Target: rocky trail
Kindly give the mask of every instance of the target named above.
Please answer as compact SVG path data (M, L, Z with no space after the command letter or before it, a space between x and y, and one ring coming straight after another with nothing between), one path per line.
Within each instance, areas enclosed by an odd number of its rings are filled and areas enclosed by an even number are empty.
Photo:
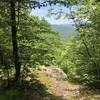
M100 96L99 94L94 92L95 91L88 90L87 88L85 89L86 88L82 86L78 83L74 83L70 82L67 81L67 76L63 71L63 70L57 67L52 66L48 67L41 66L40 68L39 66L39 70L37 75L38 75L40 81L47 86L49 91L54 95L60 99L59 100L100 100ZM53 99L47 98L49 99L43 99L46 100L58 100L58 99Z
M40 96L39 98L39 94L37 97L37 94L33 93L34 94L30 95L32 93L29 93L29 97L31 98L26 100L100 100L100 95L99 93L92 90L89 90L88 88L81 85L79 83L69 82L67 76L63 71L63 70L57 67L51 66L50 67L40 66L36 71L35 73L37 78L37 80L38 80L47 88L46 91L52 95L48 95L43 97ZM39 88L38 89L39 91ZM43 95L43 92L42 93Z
M67 76L61 69L57 68L49 68L51 69L47 68L49 69L45 70L46 75L47 73L48 78L51 78L52 80L52 86L54 89L53 88L53 93L57 96L63 97L61 98L64 100L65 100L69 99L73 97L73 98L77 98L77 100L79 100L79 85L72 84L74 85L70 84L70 86L68 86L68 82L64 80L65 78L66 80Z

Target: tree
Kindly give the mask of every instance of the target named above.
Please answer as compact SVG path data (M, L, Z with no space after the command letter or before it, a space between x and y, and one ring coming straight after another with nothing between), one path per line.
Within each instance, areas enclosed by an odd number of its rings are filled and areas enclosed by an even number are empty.
M54 59L54 55L53 54L54 50L54 46L56 49L57 41L59 41L59 38L58 33L52 31L50 25L47 21L43 19L41 21L38 17L32 16L29 14L31 13L27 13L22 16L22 19L20 19L20 23L19 27L18 36L19 50L21 63L22 61L24 64L25 60L27 64L31 64L33 61L33 65L40 64L48 64L52 63L52 59ZM24 18L28 18L28 21L24 20Z
M96 83L100 82L100 65L99 61L100 57L99 58L100 52L99 46L100 44L100 35L98 34L99 32L99 27L98 29L99 24L99 20L98 19L100 16L98 13L99 11L98 12L99 3L94 0L92 1L88 1L86 2L88 3L84 2L83 3L84 6L83 6L76 10L70 9L71 13L70 14L70 18L73 19L74 22L77 29L76 29L79 33L76 39L77 43L78 42L77 46L79 47L73 51L71 52L75 53L75 56L72 55L71 57L73 58L77 58L74 60L77 62L74 62L74 66L78 66L76 68L76 75L79 75L81 80L85 83L88 84L93 83L97 82ZM94 20L95 18L95 22ZM72 48L71 46L70 48ZM71 62L73 62L72 60ZM79 44L81 45L78 45ZM77 56L78 55L80 56ZM69 60L69 57L68 58Z
M54 52L56 52L55 50L56 50L59 45L59 41L60 41L58 34L58 33L52 31L51 28L50 24L44 19L41 19L41 21L38 17L32 16L28 10L21 10L24 12L20 12L19 17L20 17L19 21L18 19L16 20L17 28L17 38L16 38L18 42L17 43L18 46L19 60L22 66L26 65L26 67L30 66L33 67L38 64L43 64L47 65L52 63L53 64L54 64L55 56ZM13 64L12 44L11 41L11 31L8 23L7 23L2 27L0 29L1 29L0 34L1 35L0 40L2 45L0 50L3 51L3 57L1 56L1 63L3 58L7 59L5 60L11 59L11 64ZM9 23L10 19L6 14L5 18L2 13L1 20L2 24L7 18ZM3 41L4 39L8 41L5 42ZM8 15L11 15L9 14L11 13L7 12ZM8 44L9 50L7 47ZM9 8L8 10L10 10ZM5 36L6 34L6 38ZM54 51L54 47L55 49ZM17 66L16 68L18 68Z
M18 49L17 38L17 30L16 17L16 10L15 12L16 9L15 4L16 6L16 1L12 0L10 0L10 5L11 19L11 26L12 38L13 48L13 52L15 67L16 71L15 75L15 79L17 82L20 78L20 71L21 65L19 61ZM19 1L18 2L19 4Z

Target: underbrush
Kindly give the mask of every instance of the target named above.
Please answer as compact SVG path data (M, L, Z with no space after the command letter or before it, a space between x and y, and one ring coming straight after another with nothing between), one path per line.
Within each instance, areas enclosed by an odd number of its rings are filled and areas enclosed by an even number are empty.
M2 90L4 91L0 91L1 92L0 95L0 100L22 100L22 93L20 91L16 90L4 90L6 91Z

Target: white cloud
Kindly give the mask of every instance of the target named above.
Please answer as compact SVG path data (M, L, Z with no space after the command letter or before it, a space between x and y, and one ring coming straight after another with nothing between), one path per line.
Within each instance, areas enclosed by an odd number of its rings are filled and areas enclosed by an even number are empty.
M46 16L48 13L48 9L50 9L50 7L44 7L40 9L36 8L35 11L33 8L32 12L32 16L33 15L40 17L40 18L43 17L51 24L68 24L72 21L67 19L68 18L65 19L61 18L58 20L56 20L55 16L48 17ZM63 8L62 6L62 9L66 11L67 13L68 11L68 9L67 8ZM58 9L56 6L55 9Z

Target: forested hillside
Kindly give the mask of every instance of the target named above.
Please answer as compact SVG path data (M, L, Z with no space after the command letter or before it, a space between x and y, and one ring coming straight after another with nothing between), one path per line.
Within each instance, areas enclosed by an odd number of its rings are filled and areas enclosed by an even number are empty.
M74 26L71 25L73 24L62 24L58 25L54 24L56 25L51 25L51 26L53 30L53 31L58 32L62 39L67 40L71 37L74 36L76 36L78 32L76 31Z
M62 0L0 0L0 100L100 100L100 33L100 1L98 0L68 0L70 1ZM33 10L40 9L44 7L43 13L46 9L46 7L49 7L48 13L49 17L54 15L59 19L61 18L73 20L74 28L75 26L75 32L73 27L69 25L52 25L44 18L40 18L40 16L35 16L30 12ZM66 14L64 7L70 10Z

